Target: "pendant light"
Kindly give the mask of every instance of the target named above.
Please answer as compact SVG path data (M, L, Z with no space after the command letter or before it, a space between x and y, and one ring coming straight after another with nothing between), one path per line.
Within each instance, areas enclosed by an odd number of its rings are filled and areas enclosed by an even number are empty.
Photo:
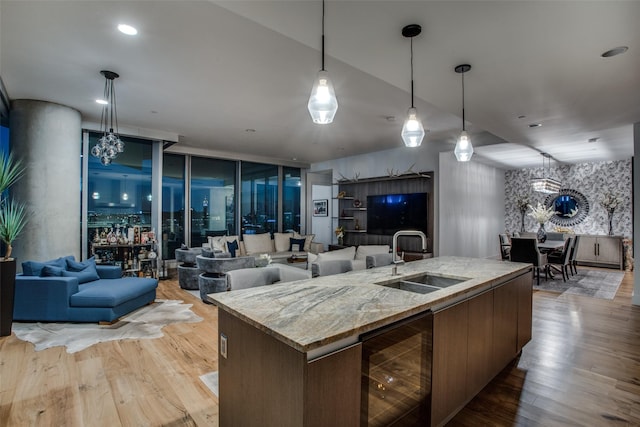
M325 68L324 30L325 12L325 3L324 0L322 2L322 68L318 73L314 82L307 106L313 122L319 124L327 124L332 123L338 108L338 104L333 85Z
M118 134L117 113L114 80L120 76L116 73L111 71L104 70L100 72L105 78L104 98L96 102L103 105L100 128L102 135L96 144L91 148L91 154L100 159L102 164L106 166L110 164L118 155L124 151L124 144L120 139Z
M406 25L402 30L402 35L405 37L410 38L411 54L411 60L410 64L411 68L411 107L408 111L407 116L402 129L401 135L406 147L416 147L420 146L424 137L425 133L423 126L417 115L417 110L414 105L414 93L413 70L413 38L421 33L421 26L417 24Z
M124 191L121 196L122 200L124 201L128 201L129 197L128 193L127 192L127 179L128 175L125 174L124 177Z
M455 147L454 151L457 161L462 162L470 161L474 151L465 127L465 107L464 84L464 74L470 70L471 66L468 64L462 64L455 67L455 72L461 74L462 82L462 130Z
M550 173L550 169L551 155L547 153L540 153L543 157L543 178L535 178L531 180L532 187L534 191L543 193L548 194L557 193L561 188L561 182L555 179L549 177ZM548 159L549 167L549 174L546 173L545 163L545 159Z

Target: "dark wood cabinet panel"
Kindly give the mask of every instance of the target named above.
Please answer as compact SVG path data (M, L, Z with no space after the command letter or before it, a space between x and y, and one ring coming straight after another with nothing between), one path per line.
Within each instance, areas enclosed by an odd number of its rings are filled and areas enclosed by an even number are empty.
M494 320L493 311L493 291L489 290L473 298L469 301L469 318L468 341L467 366L467 391L470 396L477 394L494 376L493 367L493 324Z
M518 330L518 289L515 281L511 281L494 289L494 317L493 336L494 336L493 345L494 375L504 368L517 354Z
M468 302L464 301L441 311L434 313L433 326L432 393L431 421L432 426L442 425L462 407L467 401L466 381L467 371Z
M354 345L312 361L308 363L305 388L306 392L305 403L305 427L340 426L360 426L361 379L360 375L362 352L362 343Z

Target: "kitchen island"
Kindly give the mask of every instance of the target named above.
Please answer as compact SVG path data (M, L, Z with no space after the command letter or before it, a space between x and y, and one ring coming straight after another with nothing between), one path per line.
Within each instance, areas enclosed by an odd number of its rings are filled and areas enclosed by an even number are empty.
M532 267L527 264L458 257L440 257L407 263L398 267L397 275L393 275L391 266L225 293L210 294L209 298L219 307L219 351L220 425L225 426L251 426L372 425L388 423L394 408L376 405L376 401L386 403L395 392L400 403L392 406L407 406L403 413L429 421L424 425L441 425L449 419L521 351L522 346L530 339ZM400 281L410 282L426 274L449 281L429 293L419 293L395 288ZM408 380L387 384L374 377L385 369L389 372L408 372ZM380 332L388 330L407 339L380 350L379 345L389 336ZM385 389L384 394L376 395L370 389ZM373 351L366 346L375 342ZM397 351L407 352L399 358Z

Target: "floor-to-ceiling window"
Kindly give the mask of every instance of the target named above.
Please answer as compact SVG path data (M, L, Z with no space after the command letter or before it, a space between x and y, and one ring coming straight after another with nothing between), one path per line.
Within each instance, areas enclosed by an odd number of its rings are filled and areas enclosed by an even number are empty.
M191 246L200 246L207 241L207 236L234 234L236 229L235 216L235 194L236 168L237 162L225 160L196 157L191 157L190 203Z
M88 156L87 191L87 237L90 242L107 243L112 244L117 242L121 237L130 236L135 226L140 226L139 231L143 232L152 231L151 212L152 194L151 190L152 168L152 141L120 136L125 145L124 152L118 155L110 165L106 166L102 165L99 159L92 156ZM91 148L95 143L101 134L90 132L88 140ZM89 256L91 256L92 244L88 245Z
M163 157L162 200L162 233L161 237L162 247L162 259L174 259L176 249L186 242L184 232L185 222L185 156L165 153Z
M248 162L241 162L241 212L242 222L241 226L243 234L251 234L272 233L278 231L278 166L274 165Z
M282 184L283 188L282 204L283 202L282 225L282 231L288 231L292 230L300 233L301 225L300 210L301 194L301 168L283 167L283 180Z

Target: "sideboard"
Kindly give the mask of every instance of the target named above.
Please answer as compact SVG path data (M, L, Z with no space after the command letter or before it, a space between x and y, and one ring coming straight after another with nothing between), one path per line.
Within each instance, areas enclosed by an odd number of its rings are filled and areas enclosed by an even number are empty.
M623 253L623 236L591 235L580 235L580 238L577 250L576 261L581 265L587 265L623 269L624 256Z

